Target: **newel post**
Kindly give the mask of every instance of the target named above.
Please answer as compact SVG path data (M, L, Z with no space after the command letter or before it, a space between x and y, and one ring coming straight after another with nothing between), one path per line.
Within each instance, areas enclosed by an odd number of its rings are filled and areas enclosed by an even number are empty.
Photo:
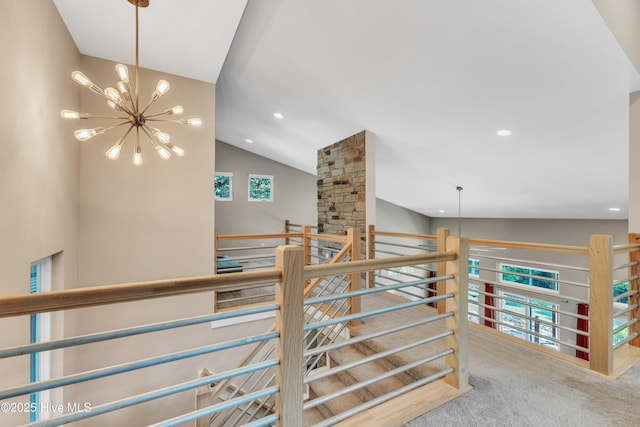
M631 306L637 304L637 308L629 312L629 319L640 319L640 279L629 280L629 291L637 290L639 292L628 298L628 305ZM629 345L640 347L640 322L637 322L629 327L628 332L630 336L635 333L639 333L637 337L629 341ZM640 263L640 251L636 251L629 252L630 262L636 262ZM635 244L640 243L640 234L634 233L629 233L629 243ZM636 265L630 267L629 277L640 276L640 266Z
M281 246L276 249L276 268L282 272L282 281L275 285L276 302L281 308L276 312L275 327L280 336L277 342L277 352L280 363L276 368L276 383L281 390L276 396L276 411L281 417L275 425L279 427L298 426L303 426L303 376L304 372L303 353L304 334L303 329L303 299L304 281L303 276L304 266L303 262L304 256L302 248L295 246Z
M452 312L453 316L445 319L445 330L452 330L454 334L446 337L445 342L446 347L453 349L454 353L447 356L445 362L447 368L453 368L454 372L447 375L444 380L450 385L460 390L469 388L468 375L468 256L469 246L467 238L458 236L448 236L445 241L445 252L453 252L457 255L455 260L446 262L444 266L444 275L453 275L453 278L444 282L443 294L453 293L453 297L440 301L444 312Z
M367 232L367 259L371 260L375 258L375 225L369 224ZM367 274L367 288L375 288L375 278L374 271L369 271Z
M351 246L350 261L357 261L361 259L360 229L356 228L349 228L347 232L347 238ZM353 292L361 290L361 273L350 273L350 292ZM361 313L361 296L350 297L350 314ZM353 327L361 324L361 320L354 320L349 322L349 326Z
M590 369L608 376L613 370L613 273L613 237L608 235L591 235L589 250L589 280L590 284L589 291L590 345Z
M450 230L447 228L437 228L437 253L445 252L447 243L445 242L450 235ZM445 293L445 282L441 281L436 284L436 295L440 296ZM437 276L441 277L445 275L445 265L442 263L438 263L437 270ZM441 314L445 312L445 305L444 301L438 301L438 313ZM433 296L432 294L428 296Z

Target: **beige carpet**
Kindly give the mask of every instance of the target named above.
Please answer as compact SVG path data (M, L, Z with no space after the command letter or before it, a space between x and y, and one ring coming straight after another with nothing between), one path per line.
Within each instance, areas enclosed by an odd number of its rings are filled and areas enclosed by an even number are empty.
M465 395L407 424L406 427L432 426L515 426L522 427L559 426L600 427L609 426L632 427L640 426L640 363L615 380L593 374L526 349L511 345L497 338L470 328L469 368L470 382L475 389Z

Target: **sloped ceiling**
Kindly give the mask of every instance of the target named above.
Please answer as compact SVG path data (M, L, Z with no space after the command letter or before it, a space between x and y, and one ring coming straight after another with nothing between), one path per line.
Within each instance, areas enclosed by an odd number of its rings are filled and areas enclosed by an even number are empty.
M638 87L639 76L591 1L467 0L348 0L254 0L244 1L151 0L152 5L141 13L141 66L217 83L216 129L217 139L314 174L317 150L365 128L377 136L377 197L428 215L449 217L458 215L458 186L462 186L462 217L563 218L626 219L628 182L628 94ZM131 5L124 0L54 0L82 54L133 63ZM501 138L495 132L508 128L513 135ZM274 119L273 112L283 113L284 120Z

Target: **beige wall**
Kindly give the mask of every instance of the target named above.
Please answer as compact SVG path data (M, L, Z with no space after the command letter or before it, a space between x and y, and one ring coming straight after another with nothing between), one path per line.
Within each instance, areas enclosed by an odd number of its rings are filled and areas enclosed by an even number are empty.
M79 64L79 54L52 2L38 2L37 7L29 1L10 0L0 2L0 40L3 62L0 72L2 100L0 108L0 130L2 134L0 163L0 295L29 293L29 265L38 259L61 252L54 265L54 288L75 287L77 269L79 145L72 135L72 126L60 119L59 110L64 106L77 109L79 102L79 90L69 77L71 70ZM27 317L0 320L1 335L0 347L29 343L29 321ZM28 382L29 378L28 357L0 361L0 383L3 387ZM28 415L0 414L0 425L17 425L28 421ZM54 330L62 332L61 319L57 317Z
M216 171L233 173L233 201L216 201L216 227L219 234L283 233L286 218L297 224L316 225L316 177L312 175L219 141L216 141ZM273 175L275 186L273 202L248 202L248 177L249 173Z
M635 67L640 71L640 3L636 0L592 0L598 11Z
M628 214L629 222L628 229L629 233L640 233L640 169L638 159L640 159L640 92L635 92L630 95L629 146L629 181Z
M177 104L185 106L185 117L200 116L204 123L200 129L163 122L157 126L170 134L174 143L185 149L185 156L162 161L144 135L140 138L145 162L137 168L130 162L136 138L130 134L119 159L112 161L105 158L105 151L123 134L125 129L115 129L81 144L80 184L79 281L81 286L89 286L207 275L212 275L214 208L213 191L215 139L215 85L141 69L141 102L146 102L160 77L169 80L172 88L149 111L161 111ZM77 310L74 333L82 334L210 313L212 306L212 294L195 295ZM82 346L68 352L73 363L69 368L69 373L152 356L211 343L212 331L206 324L186 330L177 330L100 345ZM212 358L201 358L131 373L71 388L68 399L96 404L104 401L194 379L199 368L217 368ZM176 410L193 411L193 393L185 393L165 400L117 412L100 421L92 420L88 425L144 424L177 414ZM84 56L80 67L85 74L102 88L116 84L114 62ZM81 110L99 114L111 114L103 99L87 90L82 90ZM110 122L95 120L90 126L106 126Z
M172 156L169 160L161 160L144 134L140 136L144 162L140 167L132 166L131 158L135 144L135 136L130 134L119 158L115 161L106 159L105 153L127 128L114 129L81 144L80 211L80 262L79 281L83 286L212 274L211 262L214 204L212 193L214 170L215 130L215 92L212 84L141 69L140 82L141 103L146 103L158 80L164 78L172 84L171 89L150 108L149 112L160 111L178 104L185 107L184 117L199 116L205 121L201 129L172 123L161 123L156 125L170 134L174 143L185 149L185 157ZM116 81L115 63L83 55L81 67L84 73L101 87L114 86ZM112 114L104 99L90 91L82 90L82 110L97 114ZM91 124L106 126L114 122L94 120Z

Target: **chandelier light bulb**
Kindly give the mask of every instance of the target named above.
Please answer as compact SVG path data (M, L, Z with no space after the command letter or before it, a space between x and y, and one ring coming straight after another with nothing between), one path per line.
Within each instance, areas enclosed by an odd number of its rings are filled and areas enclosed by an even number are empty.
M132 161L135 166L141 166L143 162L141 150L141 147L138 145L135 150L133 154Z
M161 143L165 144L169 143L171 139L169 134L162 131L156 128L152 128L153 133Z
M171 143L167 143L166 146L170 149L179 157L183 157L185 153L184 149L183 149L180 147L176 146Z
M90 117L90 114L86 113L80 113L75 111L69 110L62 110L60 113L61 117L66 120L86 119Z
M130 94L128 89L128 85L127 83L123 81L119 81L117 84L118 89L123 98L127 101L130 101Z
M115 66L116 72L120 80L126 83L129 83L129 78L128 69L125 65L121 64L118 64Z
M117 104L114 102L110 100L107 100L107 105L111 108L118 111L124 111L122 107L121 107Z
M179 123L182 124L186 124L191 126L198 127L202 125L202 120L199 118L191 118L189 119L183 119L179 120Z
M71 75L72 79L82 86L86 87L91 90L100 95L103 95L103 90L96 85L83 73L79 71L73 71Z
M171 156L171 154L169 150L168 150L164 147L160 145L158 145L155 147L160 157L164 160L166 160L170 158Z
M119 156L123 145L125 140L124 138L120 138L106 153L106 157L111 160L117 160Z
M98 128L90 129L80 129L75 131L73 135L77 138L76 139L82 142L86 141L91 138L99 134L102 134L107 130L101 127L96 127Z
M122 101L122 99L119 92L115 89L111 87L107 87L104 91L104 95L110 100L119 105Z
M156 101L159 97L166 93L170 88L170 83L165 80L159 80L157 84L156 88L152 96L152 102Z
M184 108L182 106L178 105L166 110L165 109L165 114L170 115L176 115L181 114L184 112Z

